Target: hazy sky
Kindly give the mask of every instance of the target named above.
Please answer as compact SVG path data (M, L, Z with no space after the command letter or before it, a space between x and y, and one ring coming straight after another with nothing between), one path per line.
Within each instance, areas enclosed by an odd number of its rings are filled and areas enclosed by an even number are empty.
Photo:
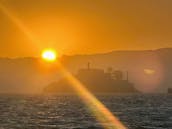
M0 0L7 12L5 14L1 6L0 13L0 57L16 57L35 56L39 56L41 50L48 47L54 48L58 50L60 54L85 54L105 52L115 50L154 49L162 47L172 47L172 0Z

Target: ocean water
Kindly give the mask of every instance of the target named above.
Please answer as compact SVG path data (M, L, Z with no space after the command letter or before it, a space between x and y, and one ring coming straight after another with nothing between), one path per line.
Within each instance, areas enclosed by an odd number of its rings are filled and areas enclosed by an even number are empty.
M0 95L0 129L102 129L101 126L87 109L87 108L77 96L69 96L63 95L59 96L43 95ZM105 104L111 111L114 114L130 129L172 129L172 95L166 95L160 94L158 95L102 95L98 96L99 100Z

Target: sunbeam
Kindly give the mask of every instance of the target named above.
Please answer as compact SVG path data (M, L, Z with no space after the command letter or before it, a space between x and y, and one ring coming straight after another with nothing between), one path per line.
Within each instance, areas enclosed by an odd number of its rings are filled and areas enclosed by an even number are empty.
M118 118L113 115L106 107L103 103L102 103L90 92L85 87L82 83L78 80L69 72L65 69L65 67L58 62L59 69L61 70L61 73L65 75L67 79L71 84L78 95L83 101L86 105L90 111L96 118L104 128L105 129L128 129L121 123Z
M93 114L100 123L106 129L127 129L118 119L118 118L113 115L96 97L85 88L83 84L78 81L72 74L65 69L65 67L59 63L58 62L58 66L59 66L62 73L63 74L65 74L67 78L75 90L78 95L83 101L89 109L92 114L93 112ZM7 8L0 3L0 10L16 25L30 40L34 43L39 43L40 41L36 38L34 37L32 33L18 18L13 15L12 14Z
M39 41L38 38L36 38L33 34L23 23L23 22L12 13L11 12L8 8L3 5L1 1L0 4L0 9L3 14L7 17L10 18L8 19L14 23L12 24L15 24L20 30L20 32L21 30L24 34L31 42L32 43L34 44L34 47L38 47L40 43L40 39Z

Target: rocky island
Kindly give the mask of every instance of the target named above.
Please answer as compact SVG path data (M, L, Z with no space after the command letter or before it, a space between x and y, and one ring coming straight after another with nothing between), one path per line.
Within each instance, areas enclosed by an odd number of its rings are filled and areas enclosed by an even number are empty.
M89 62L87 68L81 69L80 69L76 75L74 75L88 90L94 93L134 93L138 91L134 88L134 84L130 83L128 79L128 72L126 72L126 77L124 80L124 74L123 72L118 70L114 70L110 68L109 68L106 73L103 69L90 68L90 65ZM56 82L54 82L50 84L46 87L44 89L44 93L73 93L75 92L73 88L65 77Z

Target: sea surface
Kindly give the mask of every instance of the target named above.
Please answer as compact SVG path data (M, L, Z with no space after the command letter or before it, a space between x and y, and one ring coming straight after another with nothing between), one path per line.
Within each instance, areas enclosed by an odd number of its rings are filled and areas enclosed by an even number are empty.
M94 116L89 112L87 108L84 104L77 96L67 95L0 95L0 129L102 129L101 124L97 122ZM172 95L163 94L153 95L98 95L99 100L107 106L111 112L117 116L129 129L172 129Z

